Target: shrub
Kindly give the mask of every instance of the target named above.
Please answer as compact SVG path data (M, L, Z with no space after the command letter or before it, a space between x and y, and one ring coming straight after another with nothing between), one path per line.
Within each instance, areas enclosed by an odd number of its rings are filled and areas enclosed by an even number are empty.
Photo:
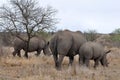
M94 41L97 37L97 31L95 30L87 30L89 31L85 31L84 34L88 42L89 41Z
M111 33L116 34L120 34L120 28L116 29Z
M112 34L110 38L112 40L113 46L118 47L120 47L120 34Z

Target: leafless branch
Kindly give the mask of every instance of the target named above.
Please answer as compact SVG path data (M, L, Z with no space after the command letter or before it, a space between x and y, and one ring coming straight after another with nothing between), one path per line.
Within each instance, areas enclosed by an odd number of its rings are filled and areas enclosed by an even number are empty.
M38 31L48 30L52 28L53 28L56 23L56 18L54 16L56 12L56 10L49 6L50 7L44 7L46 8L37 5L37 2L34 0L9 0L10 4L9 6L4 6L0 7L0 25L2 25L4 29L8 31L12 34L13 34L17 37L23 40L23 39L19 34L23 32L27 34L27 38L28 40L27 39L28 43L31 37L32 38L35 34L32 33L36 33Z

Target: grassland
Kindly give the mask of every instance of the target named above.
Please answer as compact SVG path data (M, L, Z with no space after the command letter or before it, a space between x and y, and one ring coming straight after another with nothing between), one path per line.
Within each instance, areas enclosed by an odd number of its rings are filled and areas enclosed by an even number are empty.
M12 53L13 49L8 47L4 47L1 52L2 53L7 54L4 56L3 54L0 58L0 80L120 80L120 50L117 48L112 48L111 47L112 51L107 57L110 64L109 63L109 67L105 68L100 65L98 65L100 66L96 69L93 68L93 63L91 60L91 64L89 69L84 67L80 67L78 64L78 56L75 56L75 58L74 65L71 67L68 66L68 59L69 58L65 57L63 62L62 65L62 69L61 71L57 71L54 66L53 56L45 56L42 54L39 56L37 57L33 54L35 53L29 53L29 59L23 58L25 57L20 58L16 56L17 57L13 57L11 53Z

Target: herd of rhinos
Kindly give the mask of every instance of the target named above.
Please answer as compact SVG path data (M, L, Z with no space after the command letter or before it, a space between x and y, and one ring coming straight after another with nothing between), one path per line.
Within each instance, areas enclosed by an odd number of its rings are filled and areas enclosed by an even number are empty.
M89 67L90 60L94 60L95 64L94 62L94 68L95 68L99 65L99 61L100 62L102 66L106 67L108 66L107 57L106 59L107 53L108 53L112 50L105 51L107 50L104 50L104 48L100 43L87 41L83 34L79 31L74 32L67 30L63 30L65 31L60 31L55 34L49 42L48 43L45 39L41 38L35 37L30 40L30 43L28 52L30 52L37 51L36 56L38 56L42 50L45 55L51 55L52 53L54 60L56 69L59 70L61 70L61 65L63 60L65 56L69 57L69 65L72 65L74 58L74 56L78 54L79 56L79 64L81 65L85 65L83 66ZM20 57L21 57L20 50L22 50L22 48L25 52L26 51L26 47L25 42L19 39L16 39L14 42L14 49L13 56L18 55ZM25 53L25 56L28 57L28 55L29 54Z

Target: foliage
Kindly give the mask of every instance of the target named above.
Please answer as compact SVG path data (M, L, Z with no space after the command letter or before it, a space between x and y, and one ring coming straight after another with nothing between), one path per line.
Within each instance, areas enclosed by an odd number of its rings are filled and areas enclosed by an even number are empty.
M51 32L42 31L38 32L37 36L38 34L38 36L42 36L44 39L49 40L51 38L52 34Z
M111 33L116 34L120 34L120 28L116 29Z
M95 30L87 30L89 31L85 31L84 34L87 40L90 41L94 41L97 37L97 31Z
M120 41L120 34L113 34L115 35L111 35L111 37L110 37L112 41Z
M114 42L114 44L115 46L120 47L120 28L116 29L112 32L110 39Z

